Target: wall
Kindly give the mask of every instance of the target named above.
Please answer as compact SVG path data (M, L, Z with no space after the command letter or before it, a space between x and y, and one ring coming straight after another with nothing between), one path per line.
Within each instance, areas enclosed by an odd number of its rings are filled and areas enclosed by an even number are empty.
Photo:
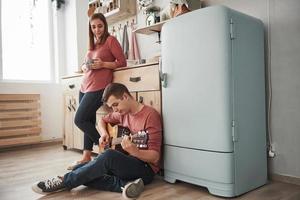
M77 47L78 56L77 59L78 63L76 67L80 67L84 60L88 46L88 18L87 13L88 5L86 0L76 0L76 13L77 25L76 29L78 46ZM78 71L79 68L77 68Z
M300 127L300 58L299 54L300 50L300 16L299 12L300 8L300 1L296 0L287 0L283 1L277 0L254 0L250 1L246 0L205 0L204 3L207 6L221 4L261 19L264 22L266 30L266 49L268 61L268 65L271 73L272 91L271 124L271 138L275 148L276 158L269 158L269 164L270 172L276 174L300 178L300 149L299 145L300 137L299 131Z
M65 51L65 64L66 70L64 75L74 74L75 71L78 71L79 67L83 63L85 55L87 49L88 39L88 16L87 18L88 1L84 0L67 0L64 7L64 11L65 29L61 33L65 35L65 40L64 42L66 50Z
M273 139L277 156L272 160L271 165L272 171L277 174L290 175L300 178L300 148L299 144L300 138L300 69L300 16L299 12L300 8L300 1L296 0L289 0L283 1L277 0L271 2L270 6L271 22L271 66L273 89L272 119L271 124Z

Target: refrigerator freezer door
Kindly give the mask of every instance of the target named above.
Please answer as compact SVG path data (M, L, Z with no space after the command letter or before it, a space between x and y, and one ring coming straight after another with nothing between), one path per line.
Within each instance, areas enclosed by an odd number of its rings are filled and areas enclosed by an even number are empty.
M232 95L231 86L232 82L231 75L231 52L230 27L230 13L223 6L215 9L196 10L173 19L164 25L162 31L162 73L165 73L167 77L167 86L162 88L162 92L164 127L164 141L166 145L177 146L209 151L224 152L233 152L232 127Z

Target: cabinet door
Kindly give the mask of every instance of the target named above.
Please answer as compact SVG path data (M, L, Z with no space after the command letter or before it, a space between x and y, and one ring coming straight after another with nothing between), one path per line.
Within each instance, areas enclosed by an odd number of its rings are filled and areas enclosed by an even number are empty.
M96 125L95 125L97 130L99 133L100 135L100 131L98 126L100 118L106 115L107 114L107 110L102 107L104 106L100 107L96 113ZM97 145L93 145L93 150L91 151L98 154L99 152L99 146Z
M138 100L139 102L149 106L152 106L154 108L161 114L161 96L160 91L153 91L149 92L138 92Z
M79 105L79 101L78 97L81 81L82 83L82 77L80 76L75 76L77 77L72 77L65 79L62 80L63 89L65 105L64 111L65 113L64 132L64 136L63 145L69 148L83 149L83 140L84 140L82 131L74 124L74 120L77 109Z
M74 114L73 123L73 134L74 148L78 149L83 150L84 133L76 126L74 122L75 116L77 110L79 105L79 101L78 94L74 94L72 101L72 109Z
M130 92L131 96L136 100L137 100L137 92Z
M68 148L73 148L73 118L74 113L71 106L72 102L73 96L69 94L64 94L64 130L63 145L67 147Z

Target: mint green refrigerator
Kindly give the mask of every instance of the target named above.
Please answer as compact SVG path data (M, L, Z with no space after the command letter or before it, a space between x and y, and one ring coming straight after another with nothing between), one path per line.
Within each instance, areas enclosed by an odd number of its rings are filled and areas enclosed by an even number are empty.
M162 112L164 127L164 179L172 184L178 180L206 187L211 194L227 197L237 196L266 184L267 178L266 121L264 43L264 27L261 21L255 18L222 6L214 6L193 11L172 19L164 24L161 34L161 48Z

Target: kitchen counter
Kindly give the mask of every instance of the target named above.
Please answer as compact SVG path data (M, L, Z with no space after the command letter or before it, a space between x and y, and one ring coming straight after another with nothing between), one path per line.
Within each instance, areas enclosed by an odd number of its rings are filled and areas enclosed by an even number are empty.
M158 64L160 62L155 61L153 62L144 63L142 64L132 65L125 67L115 69L114 71L118 71L123 70L134 68L142 67L146 67L146 66ZM83 72L81 71L77 71L73 73L76 73L72 75L69 75L61 77L61 79L65 79L77 77L83 76Z

